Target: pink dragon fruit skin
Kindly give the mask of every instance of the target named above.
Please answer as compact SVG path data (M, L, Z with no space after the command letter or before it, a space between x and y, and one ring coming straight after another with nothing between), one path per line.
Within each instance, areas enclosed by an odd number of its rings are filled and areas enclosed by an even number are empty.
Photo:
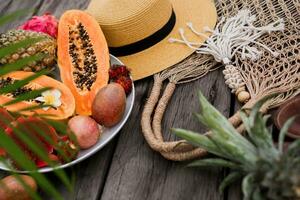
M34 16L29 20L19 27L18 28L18 29L27 30L38 32L42 32L47 34L55 38L57 37L58 25L58 20L52 15L48 13L47 13L42 16Z

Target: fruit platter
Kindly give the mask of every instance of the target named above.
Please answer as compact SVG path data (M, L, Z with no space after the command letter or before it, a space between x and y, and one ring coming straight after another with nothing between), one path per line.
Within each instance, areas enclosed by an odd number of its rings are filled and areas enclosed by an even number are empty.
M49 14L34 17L18 28L0 35L0 47L5 47L24 39L39 39L41 40L25 48L21 48L0 60L1 65L11 65L21 59L40 54L47 55L42 60L34 61L17 70L1 76L0 81L0 88L4 88L10 85L27 80L26 84L6 94L1 94L0 103L0 126L6 136L12 139L22 151L35 165L35 169L40 172L47 172L73 165L87 158L102 148L115 137L126 122L132 110L134 102L135 91L129 68L114 56L109 54L107 43L100 27L95 19L83 11L75 10L69 10L64 13L59 20ZM9 171L26 172L5 149L0 149L0 169ZM33 98L15 101L19 98L35 91L43 91ZM39 149L42 153L29 148L28 144ZM51 73L39 75L46 70Z

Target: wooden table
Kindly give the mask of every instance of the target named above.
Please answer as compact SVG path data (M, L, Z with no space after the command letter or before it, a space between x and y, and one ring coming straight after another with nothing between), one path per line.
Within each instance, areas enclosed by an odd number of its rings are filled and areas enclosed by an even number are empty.
M165 160L162 156L151 150L143 137L139 123L144 104L147 98L152 85L152 77L135 82L136 90L136 101L130 118L117 137L104 148L93 156L72 168L66 170L68 173L75 172L76 176L75 193L69 194L59 181L50 172L47 176L51 179L67 200L75 199L86 200L94 200L98 199L107 200L127 200L131 199L138 200L197 200L218 200L222 199L235 200L241 199L241 195L239 187L235 186L230 188L223 194L218 193L218 186L223 178L229 172L224 169L199 169L185 168L186 163L173 162ZM178 86L172 99L172 101L166 113L163 126L166 131L171 127L177 127L186 128L201 132L206 129L191 115L195 110L199 110L198 102L196 92L200 89L205 95L221 112L227 116L231 115L235 111L238 106L234 98L225 84L221 70L212 72L201 79L192 83ZM58 18L65 10L72 9L85 9L90 1L88 0L2 0L0 6L1 15L25 8L33 8L36 10L27 16L12 23L1 27L2 32L20 25L20 23L28 19L33 15L41 15L47 12L51 12ZM170 133L164 137L173 138L174 136ZM2 176L6 175L2 172Z

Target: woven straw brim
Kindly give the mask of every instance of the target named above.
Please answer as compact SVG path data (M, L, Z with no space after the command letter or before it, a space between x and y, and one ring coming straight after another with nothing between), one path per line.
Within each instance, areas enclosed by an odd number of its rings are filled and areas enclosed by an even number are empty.
M134 80L138 80L154 74L159 72L178 63L193 53L194 51L183 44L171 43L168 41L170 37L180 38L179 33L179 28L184 28L186 36L190 41L196 41L200 43L205 42L205 38L198 37L190 31L186 25L187 22L192 22L196 30L202 32L204 27L207 26L213 29L216 23L217 19L216 9L213 0L170 0L173 6L174 11L176 15L176 22L175 26L170 34L164 39L160 42L153 46L141 52L134 54L128 56L118 57L121 61L131 69L132 75Z

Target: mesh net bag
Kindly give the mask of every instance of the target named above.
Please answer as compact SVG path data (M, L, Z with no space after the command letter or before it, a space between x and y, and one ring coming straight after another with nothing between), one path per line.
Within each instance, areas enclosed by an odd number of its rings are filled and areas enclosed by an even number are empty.
M236 15L240 10L249 9L251 13L257 16L256 26L264 26L281 18L284 20L285 26L284 31L280 31L265 35L257 39L257 41L278 52L278 56L274 57L270 52L258 46L257 47L263 54L260 59L255 61L242 59L239 54L234 56L232 65L237 66L237 72L241 79L243 87L249 94L249 99L242 108L250 109L257 101L266 96L276 95L263 106L262 112L267 112L268 109L276 107L280 105L284 102L300 93L300 55L299 51L300 37L300 2L297 0L217 0L216 5L219 17L228 17ZM145 105L141 121L142 131L145 138L151 148L160 153L167 159L178 161L193 159L206 155L206 151L200 148L196 148L183 140L175 141L165 141L163 135L161 123L163 118L164 113L175 89L177 84L190 82L199 78L213 70L217 69L221 66L216 62L212 56L208 55L193 54L191 57L171 68L166 70L161 73L154 76L154 84L148 100ZM239 132L245 131L238 112L228 119ZM163 93L160 98L160 93L163 81L170 80ZM208 132L206 134L212 134Z

